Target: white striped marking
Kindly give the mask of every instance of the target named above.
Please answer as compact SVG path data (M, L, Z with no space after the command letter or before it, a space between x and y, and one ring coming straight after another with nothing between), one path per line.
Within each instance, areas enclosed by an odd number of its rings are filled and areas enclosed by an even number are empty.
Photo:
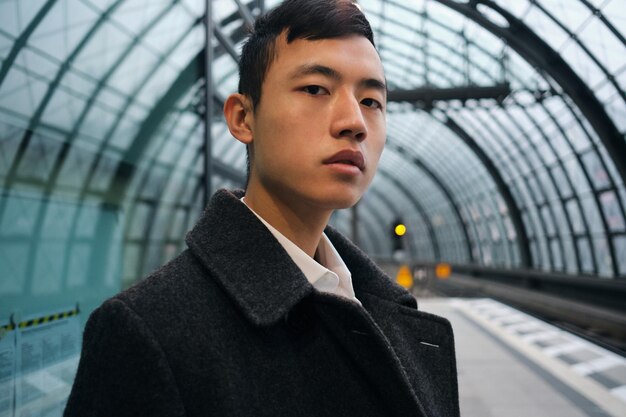
M619 398L623 401L626 402L626 385L622 385L622 386L614 388L610 390L611 393Z
M538 332L526 335L520 336L522 340L528 343L535 343L552 339L560 336L560 332L552 330L546 330L544 331Z
M500 325L508 325L527 321L527 317L521 314L516 313L511 315L497 318L492 321Z
M626 364L626 361L618 357L610 356L605 356L593 359L587 362L577 364L571 367L574 371L582 375L588 375L596 372L600 372L614 367L620 365Z
M479 313L488 316L492 319L499 317L510 315L514 311L510 310L512 309L495 306L485 309Z
M523 336L507 331L506 326L501 326L485 312L503 311L507 308L498 308L498 302L487 299L471 302L461 300L454 300L451 304L498 337L544 368L571 387L591 400L613 417L619 417L626 416L626 385L609 390L606 386L585 375L581 375L575 372L572 367L554 356L579 350L588 350L604 356L609 356L613 354L593 344L543 322L528 315L528 322L536 321L544 325L546 330ZM519 343L528 340L532 341L543 340L553 338L559 338L564 342L546 349L530 343ZM524 314L509 307L509 312Z
M553 357L568 353L574 352L584 348L588 348L590 344L577 341L568 341L567 343L546 348L542 351L547 355Z
M522 322L524 323L519 323L507 326L504 326L505 330L510 332L514 332L517 333L535 329L545 329L545 327L542 323L532 322Z

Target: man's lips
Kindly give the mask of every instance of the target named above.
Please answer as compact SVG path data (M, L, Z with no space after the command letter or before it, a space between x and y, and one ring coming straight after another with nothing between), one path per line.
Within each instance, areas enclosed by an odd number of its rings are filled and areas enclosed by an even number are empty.
M365 161L363 155L360 151L348 150L343 150L328 158L322 162L325 164L330 164L341 163L356 166L359 170L363 171L365 168Z

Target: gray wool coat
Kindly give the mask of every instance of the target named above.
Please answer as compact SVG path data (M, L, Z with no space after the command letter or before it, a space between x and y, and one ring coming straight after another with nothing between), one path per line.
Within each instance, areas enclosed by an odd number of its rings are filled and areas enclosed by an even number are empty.
M396 416L459 417L458 393L453 336L448 320L417 310L415 298L394 283L355 246L329 226L326 233L352 273L355 292L363 307L344 298L316 291L269 231L239 200L242 192L217 191L195 228L185 237L189 249L136 285L108 300L91 314L84 332L83 349L76 378L65 411L64 417L181 416Z

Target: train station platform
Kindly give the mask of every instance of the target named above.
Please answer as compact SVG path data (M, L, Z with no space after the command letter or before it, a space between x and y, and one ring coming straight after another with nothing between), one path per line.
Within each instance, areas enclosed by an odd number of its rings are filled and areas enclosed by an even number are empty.
M417 299L421 310L443 316L450 320L455 332L461 415L465 417L546 417L565 416L570 417L599 416L626 417L626 359L581 338L503 304L491 299L431 298Z

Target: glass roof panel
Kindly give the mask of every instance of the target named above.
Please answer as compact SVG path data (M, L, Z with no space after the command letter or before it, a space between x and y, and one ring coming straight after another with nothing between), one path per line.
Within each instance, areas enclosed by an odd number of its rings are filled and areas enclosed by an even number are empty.
M169 49L175 43L178 38L177 34L189 27L191 27L199 16L192 16L182 7L172 7L164 18L159 20L157 24L152 27L147 35L141 40L149 47L156 51L164 51Z
M448 27L462 29L460 28L467 29L468 22L466 18L461 14L436 1L418 1L417 4L421 4L423 5L414 7L419 10L422 6L428 14L429 18L436 18L438 22L444 22ZM425 24L427 26L431 26L428 18Z
M55 3L55 4L36 28L28 40L28 44L38 48L44 51L52 57L61 62L66 61L71 52L77 47L84 37L93 27L100 17L96 10L79 1L62 0Z
M570 38L566 30L561 27L556 23L540 9L536 7L532 7L529 11L524 20L526 24L530 24L532 21L533 30L544 40L556 50L559 50L562 46L568 42Z
M588 54L581 50L579 46L574 43L568 43L560 50L560 54L585 82L587 84L592 87L598 85L607 78L605 76L600 68L591 58Z
M537 0L534 5L536 7L540 7L556 19L558 19L570 32L577 32L579 28L588 22L592 16L592 11L581 2L568 0ZM530 17L534 15L531 11L525 20L529 22L534 20Z
M0 13L2 25L0 25L1 29L14 38L18 37L29 24L36 14L42 7L46 0L34 0L30 2L26 2L17 0L8 0L0 2Z
M184 0L180 3L187 9L189 13L195 16L204 16L206 6L205 2L200 1L196 0ZM214 8L218 11L222 6ZM214 15L214 20L217 20L215 16Z
M601 11L603 15L612 25L614 29L618 31L622 38L626 37L626 13L623 6L624 6L623 1L617 0L608 0L600 2L602 3ZM601 0L595 0L599 2ZM595 6L598 7L599 5Z
M165 10L175 8L179 8L180 6L173 7L171 0L140 0L138 1L121 1L112 16L113 21L120 24L124 29L136 35L140 34L145 26L149 24L160 14Z
M578 39L588 48L593 52L597 59L601 61L606 68L611 74L623 68L626 64L626 46L617 38L614 35L601 20L595 17L577 34Z
M213 9L213 20L217 22L221 21L227 17L228 17L237 11L237 4L233 1L222 1L220 2L214 2ZM275 0L273 1L266 1L267 8L269 9L273 7L279 2Z

